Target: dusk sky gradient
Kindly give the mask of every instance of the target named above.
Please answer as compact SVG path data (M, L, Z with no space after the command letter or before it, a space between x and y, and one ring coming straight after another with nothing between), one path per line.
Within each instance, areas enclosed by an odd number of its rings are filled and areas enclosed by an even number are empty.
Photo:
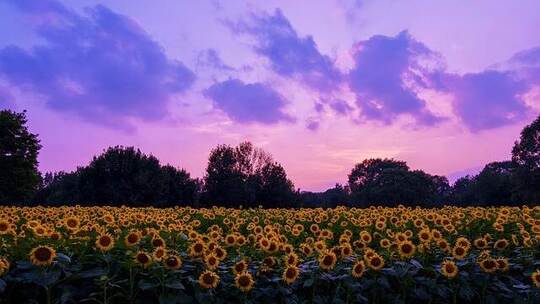
M41 171L72 170L89 162L93 156L114 145L135 146L158 157L162 162L187 169L194 177L203 177L209 151L218 144L235 144L248 140L268 151L283 165L296 187L305 190L324 190L337 182L344 183L353 165L367 158L388 157L406 161L411 168L446 176L452 181L459 176L476 172L489 162L509 159L512 146L522 128L540 114L540 1L399 1L395 0L275 1L86 1L0 0L0 107L20 111L26 109L31 131L39 134L43 147L39 158Z

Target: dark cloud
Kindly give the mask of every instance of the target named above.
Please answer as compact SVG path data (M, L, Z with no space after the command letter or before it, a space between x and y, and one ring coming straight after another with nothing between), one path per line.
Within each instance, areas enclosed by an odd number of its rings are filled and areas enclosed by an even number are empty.
M502 71L488 70L478 73L472 73L461 75L456 75L446 74L444 81L447 90L453 97L453 107L454 111L471 131L477 131L499 127L522 120L525 116L529 109L522 100L521 94L525 93L528 89L527 83L517 77L515 73L508 71Z
M346 101L337 99L330 103L330 107L338 114L342 115L346 115L352 111L353 111L353 109Z
M314 132L318 130L320 126L320 122L315 120L308 120L306 124L306 128L309 130Z
M263 56L268 59L274 72L283 76L296 78L312 88L321 91L328 91L334 89L340 82L342 77L340 73L336 68L333 61L327 56L320 53L315 42L311 36L300 37L288 20L278 8L273 14L253 15L251 22L247 23L228 24L235 32L242 33L249 33L255 40L254 49L256 53Z
M224 71L232 71L235 69L230 66L226 65L222 60L218 53L215 49L206 49L208 50L201 51L198 58L198 64L203 66L212 68L213 69Z
M212 100L215 107L223 111L233 120L240 123L251 123L274 124L280 122L293 122L294 119L282 111L287 102L280 94L267 85L260 83L247 84L237 79L231 79L213 85L204 91L204 95Z
M353 55L355 65L348 75L350 88L356 94L356 101L361 110L364 117L370 120L376 120L386 123L392 123L399 115L408 114L415 118L416 122L423 125L434 125L443 119L436 116L427 109L425 100L421 99L414 90L415 86L420 87L425 85L422 75L430 70L423 62L436 61L438 56L423 44L413 39L407 32L403 31L394 37L376 35L367 40L355 43Z
M27 89L44 97L49 107L55 110L75 113L86 120L119 128L129 128L125 118L134 117L146 120L159 120L167 114L167 104L171 94L184 92L191 86L195 78L194 73L180 62L168 58L158 43L154 40L130 18L116 13L101 5L86 9L84 15L80 15L66 8L57 1L12 0L14 5L37 21L36 32L47 42L28 51L13 45L0 49L0 74L12 84Z

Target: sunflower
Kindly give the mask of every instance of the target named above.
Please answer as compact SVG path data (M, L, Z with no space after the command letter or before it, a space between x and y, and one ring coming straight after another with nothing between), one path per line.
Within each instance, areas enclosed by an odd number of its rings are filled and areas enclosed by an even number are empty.
M509 244L508 240L504 239L498 239L494 244L494 248L500 250L502 250L506 248Z
M31 250L30 257L31 262L35 265L41 266L50 265L55 257L56 257L56 251L52 248L48 246L38 246Z
M465 247L457 246L455 246L452 251L452 256L456 259L460 260L464 258L465 258L466 254L467 256L468 251Z
M218 284L220 279L218 275L211 271L207 270L200 274L200 275L198 280L201 287L208 289L217 287Z
M248 267L248 263L244 260L242 260L238 262L232 267L234 274L238 274L247 271Z
M418 238L423 242L428 242L430 241L432 237L431 233L429 229L422 229L418 234Z
M204 260L206 265L208 269L213 270L215 270L219 265L220 260L215 256L216 255L212 253L210 254L205 256Z
M165 246L165 242L161 237L157 236L153 238L151 242L152 244L152 246L157 247L163 247Z
M487 273L491 273L495 272L498 268L498 264L495 259L488 257L478 262L479 265L482 270Z
M414 254L416 250L416 246L410 241L405 241L403 242L398 244L399 253L401 257L406 258L412 257Z
M4 235L7 234L11 232L11 227L9 222L5 220L0 220L0 235Z
M499 258L497 259L496 259L498 271L499 270L503 272L507 272L509 269L509 262L507 258Z
M464 248L468 251L470 249L471 245L470 241L466 238L464 237L460 237L456 240L455 245L456 246L462 247Z
M453 261L447 260L443 262L441 266L441 270L440 270L443 275L448 278L454 278L458 273L458 268L456 264Z
M540 269L537 269L536 271L531 274L531 279L533 283L536 287L540 287Z
M352 277L359 278L362 276L366 269L364 261L358 260L353 266L351 270Z
M295 266L298 264L298 260L299 260L297 255L293 252L289 253L291 254L286 255L284 259L285 261L285 265L288 266Z
M371 257L367 259L367 266L373 270L377 271L383 268L384 266L385 261L384 260L380 255L376 254L375 254L371 256Z
M225 237L225 242L227 246L234 246L236 242L236 238L235 235L231 234Z
M479 249L483 249L487 248L488 244L486 240L483 238L479 238L475 240L473 242L476 248L477 247Z
M97 248L103 252L109 251L109 250L113 248L115 243L114 240L110 234L106 233L105 234L101 234L96 240L95 244Z
M194 243L189 247L189 256L194 257L200 257L204 254L206 247L206 246L202 241L198 241Z
M1 258L0 259L0 276L4 275L5 273L9 271L10 265L9 261L5 258L3 257Z
M141 236L139 232L135 231L131 231L125 236L124 241L124 242L127 247L131 247L137 245L139 242L141 238Z
M155 261L161 261L167 254L167 250L163 247L158 247L152 252L152 256Z
M235 284L237 288L244 292L247 292L251 290L254 284L254 281L252 275L248 272L244 272L237 274L235 277Z
M336 263L337 258L335 254L331 251L327 251L321 255L319 259L319 267L324 270L330 270L334 268Z
M80 225L80 220L76 217L69 217L65 219L65 225L68 230L73 230L71 231L78 230L78 229Z
M180 257L176 255L168 255L164 260L164 264L167 269L176 270L174 269L179 269L182 265L182 261Z
M152 257L148 254L142 251L138 251L134 256L134 261L145 268L149 266L152 262Z
M291 265L290 265L286 267L282 275L282 279L288 284L290 284L294 283L297 279L300 273L298 267Z

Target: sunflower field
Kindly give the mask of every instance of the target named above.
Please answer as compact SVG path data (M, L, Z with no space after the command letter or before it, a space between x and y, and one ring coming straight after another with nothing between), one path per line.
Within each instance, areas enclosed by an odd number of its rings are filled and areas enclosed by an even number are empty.
M0 207L0 303L474 303L540 303L540 207L480 207L427 209L398 207L394 208L373 207L365 209L339 207L334 209L229 209L225 208L199 209L180 207L170 209L114 207L74 207Z

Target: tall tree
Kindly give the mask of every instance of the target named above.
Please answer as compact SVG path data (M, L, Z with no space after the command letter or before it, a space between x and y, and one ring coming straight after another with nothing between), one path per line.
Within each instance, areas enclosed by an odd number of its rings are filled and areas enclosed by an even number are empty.
M0 203L6 204L7 203L14 204L26 202L31 198L40 182L40 175L38 169L38 162L37 157L41 146L39 141L37 135L29 132L27 126L26 111L19 113L8 110L2 110L0 113Z
M246 164L239 165L237 155L234 148L226 145L220 145L211 151L204 180L205 190L205 194L204 201L209 205L213 204L230 207L240 204L244 204L249 201L248 196L247 181L248 175L240 169L250 166Z
M515 142L512 152L512 161L515 167L515 178L517 191L525 203L534 204L540 203L540 115L536 120L522 130L519 140Z
M373 204L380 204L389 206L393 206L398 204L431 206L444 200L444 196L449 186L446 179L438 176L432 176L420 170L411 171L405 162L391 159L367 159L355 166L349 175L349 185L351 193L351 197L350 201L352 205L367 206Z
M474 190L479 205L515 205L520 203L514 192L514 182L513 184L514 164L510 161L504 161L502 162L494 162L487 164L481 172L475 177Z
M267 207L273 207L291 205L294 199L294 184L287 178L284 168L273 160L270 154L259 148L254 147L250 142L244 142L235 147L224 145L219 145L211 151L204 181L204 202L208 205L216 205L234 207L241 205L245 207L254 207L260 205Z

